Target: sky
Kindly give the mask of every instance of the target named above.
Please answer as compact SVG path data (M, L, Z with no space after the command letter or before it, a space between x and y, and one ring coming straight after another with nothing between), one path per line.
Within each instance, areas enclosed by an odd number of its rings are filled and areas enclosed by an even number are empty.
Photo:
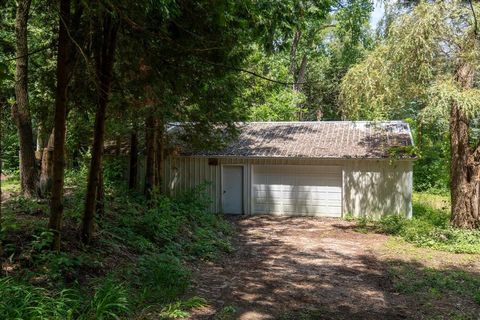
M372 13L370 19L370 23L373 29L375 29L382 18L383 17L384 11L383 1L375 1L374 11Z

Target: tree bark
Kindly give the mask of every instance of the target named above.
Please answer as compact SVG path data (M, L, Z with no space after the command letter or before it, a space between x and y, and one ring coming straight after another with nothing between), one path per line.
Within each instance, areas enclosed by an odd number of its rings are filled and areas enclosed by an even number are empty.
M296 59L296 55L298 47L299 42L302 34L301 30L296 30L294 36L291 49L290 52L290 72L292 76L293 81L295 82L295 80L297 72Z
M37 169L35 159L34 143L31 119L28 103L28 58L27 25L31 0L19 0L17 7L15 24L16 46L16 55L15 90L16 102L12 109L12 114L17 127L20 145L20 168L21 190L24 195L29 197L36 195Z
M45 148L44 133L43 127L40 123L37 127L36 147L35 154L36 161L39 163L41 163L43 155L43 149Z
M155 120L152 114L146 117L145 125L146 157L145 184L144 193L147 197L150 197L155 183L155 149L156 145L155 140Z
M47 145L43 150L43 153L41 159L41 166L39 184L39 192L42 197L47 195L51 190L52 186L53 164L54 137L54 131L53 129L49 139Z
M479 193L480 185L478 153L473 151L470 146L469 135L470 118L458 103L454 101L451 108L450 124L451 164L451 193L452 211L451 222L453 226L464 228L475 228L480 227L479 204ZM456 76L456 80L463 89L469 89L473 87L475 74L474 67L467 63L462 63L457 70Z
M63 214L63 189L64 185L65 147L66 118L67 106L67 93L69 70L68 57L70 42L68 34L68 28L70 21L70 0L61 0L60 5L59 38L58 43L57 68L56 71L57 82L55 104L52 162L52 186L50 210L49 229L53 231L54 237L51 249L60 250L60 245Z
M132 129L130 140L130 148L129 179L129 183L128 185L131 190L135 189L137 184L138 161L138 139L136 129Z
M110 91L116 44L117 28L112 21L110 15L105 14L103 20L102 32L98 50L95 55L97 72L97 77L99 80L99 96L94 127L94 136L92 150L92 155L89 172L85 206L81 229L81 235L82 241L86 244L90 243L93 236L97 189L99 184L99 172L101 167L103 152L105 125L105 117Z
M155 164L156 168L156 185L158 188L160 193L163 193L163 182L164 176L163 172L164 168L164 128L163 121L159 120L157 121L156 140L156 160Z

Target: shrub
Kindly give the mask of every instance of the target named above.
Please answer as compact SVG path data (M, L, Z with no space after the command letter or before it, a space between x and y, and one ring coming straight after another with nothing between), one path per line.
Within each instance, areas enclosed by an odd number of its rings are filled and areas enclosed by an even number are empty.
M405 225L406 221L406 219L398 215L388 215L384 217L379 221L379 225L382 232L387 234L398 235L403 229Z
M375 223L378 229L383 233L400 236L407 241L417 245L447 251L458 253L480 253L480 230L472 230L458 229L454 228L449 225L450 215L446 208L438 206L435 208L432 199L425 194L419 196L417 193L413 207L413 218L409 220L399 216L393 215L387 216ZM361 227L364 223L360 221L358 223Z
M171 302L189 287L190 272L181 262L177 257L164 253L161 254L158 254L145 256L140 260L139 267L139 281L144 290L143 297L146 301L165 302Z

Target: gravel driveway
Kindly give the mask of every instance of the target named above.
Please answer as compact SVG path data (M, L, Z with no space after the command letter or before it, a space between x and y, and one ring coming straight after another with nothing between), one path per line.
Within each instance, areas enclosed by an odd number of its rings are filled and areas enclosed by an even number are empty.
M303 319L409 319L409 302L394 292L384 263L378 260L372 251L386 241L386 236L375 234L363 234L352 231L352 223L346 221L334 219L255 216L243 218L230 218L238 232L234 241L235 252L215 262L204 263L196 268L194 276L194 290L197 295L204 297L213 305L209 308L205 308L192 315L191 319Z

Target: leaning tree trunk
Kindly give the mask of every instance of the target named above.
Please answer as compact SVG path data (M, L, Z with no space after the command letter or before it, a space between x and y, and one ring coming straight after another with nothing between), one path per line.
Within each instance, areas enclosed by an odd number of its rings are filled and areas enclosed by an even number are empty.
M15 90L16 102L12 109L12 114L16 124L18 132L20 145L20 169L21 187L22 193L26 196L32 196L36 194L36 189L37 171L35 159L34 142L33 138L31 118L28 103L28 55L27 32L27 24L31 0L19 0L17 8L15 25L16 45L16 60L15 83Z
M68 32L68 28L70 20L70 0L62 0L60 3L60 12L59 33L57 63L57 68L56 72L57 82L55 102L54 130L53 135L52 170L52 184L51 193L50 216L48 227L54 232L54 237L51 249L60 250L60 244L63 214L63 189L64 185L65 147L67 100L68 74L69 76L68 65L69 39ZM50 172L46 172L47 177Z
M480 185L479 176L478 159L475 159L475 154L470 147L469 134L469 119L466 113L458 103L454 101L451 109L450 124L451 164L451 193L452 211L451 222L454 227L473 228L480 227L479 202L479 192ZM456 76L457 81L463 89L468 89L473 87L474 83L474 67L468 63L464 63L458 68Z
M96 208L97 194L97 189L99 185L99 174L101 167L103 152L105 125L105 117L110 91L116 43L117 29L108 14L104 15L101 38L99 42L100 47L96 54L96 62L97 74L99 81L99 96L94 127L94 136L92 150L92 155L89 172L85 206L81 229L81 235L82 241L86 244L90 243L92 239L94 230L94 220Z

